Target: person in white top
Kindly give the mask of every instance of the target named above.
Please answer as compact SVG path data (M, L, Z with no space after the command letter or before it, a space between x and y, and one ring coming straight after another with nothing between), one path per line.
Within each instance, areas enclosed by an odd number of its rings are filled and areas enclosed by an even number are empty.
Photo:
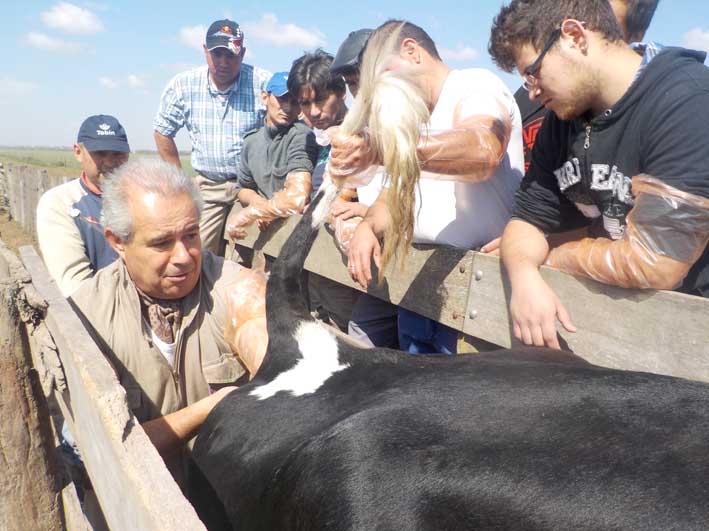
M484 69L453 70L443 63L430 36L421 28L409 22L394 20L381 25L375 32L398 33L399 53L391 68L408 68L410 78L423 93L431 113L427 131L422 135L417 152L422 171L415 199L413 242L451 245L462 248L496 252L499 238L511 213L514 197L524 171L520 113L512 94L500 79ZM357 227L349 247L348 266L352 278L365 288L371 281L371 258L378 262L381 254L380 240L391 220L387 205L389 189L385 188ZM401 348L412 353L436 352L455 353L457 333L451 329L400 308L399 313L399 338ZM350 176L376 164L366 136L355 137L340 135L333 139L329 172L335 177Z

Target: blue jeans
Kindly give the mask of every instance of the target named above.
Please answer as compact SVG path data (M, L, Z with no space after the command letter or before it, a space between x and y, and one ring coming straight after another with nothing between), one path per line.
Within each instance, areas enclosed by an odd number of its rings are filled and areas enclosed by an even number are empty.
M458 331L415 313L399 307L398 312L398 332L400 348L411 354L428 354L437 353L449 355L455 355L457 351Z

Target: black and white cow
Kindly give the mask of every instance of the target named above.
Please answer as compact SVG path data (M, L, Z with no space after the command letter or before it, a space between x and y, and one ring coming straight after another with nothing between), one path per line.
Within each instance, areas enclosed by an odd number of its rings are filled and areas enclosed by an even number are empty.
M303 530L632 529L709 529L709 385L667 377L601 368L555 350L520 348L479 355L451 357L413 357L394 350L354 348L312 319L301 301L299 281L303 263L336 189L325 185L280 253L267 288L268 351L258 377L223 400L203 425L194 449L194 459L222 501L234 530Z

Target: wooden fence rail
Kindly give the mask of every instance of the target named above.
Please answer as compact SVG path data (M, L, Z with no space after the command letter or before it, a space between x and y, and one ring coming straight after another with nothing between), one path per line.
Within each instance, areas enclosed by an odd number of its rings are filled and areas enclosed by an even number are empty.
M559 332L568 349L593 363L607 367L650 372L709 382L709 300L674 292L622 289L582 279L545 267L541 273L564 303L578 329L577 333ZM407 258L404 271L386 270L383 286L371 285L368 293L443 323L469 335L503 347L515 345L509 313L510 287L498 257L442 246L417 246ZM361 290L350 278L344 258L334 245L332 235L326 230L321 230L305 264L307 270L356 289ZM275 222L264 233L252 226L246 239L230 243L264 251L266 255L276 256L300 217L294 216L287 220Z

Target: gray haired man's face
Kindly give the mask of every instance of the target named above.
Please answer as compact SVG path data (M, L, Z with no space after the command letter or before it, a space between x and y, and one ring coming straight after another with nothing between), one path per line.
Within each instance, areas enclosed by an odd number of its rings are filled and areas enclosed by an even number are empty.
M191 196L185 192L174 196L166 196L138 189L130 193L129 200L133 234L130 242L111 243L123 260L133 281L137 287L149 296L161 299L179 299L190 293L198 282L201 269L201 241L199 231L199 218L198 211Z

